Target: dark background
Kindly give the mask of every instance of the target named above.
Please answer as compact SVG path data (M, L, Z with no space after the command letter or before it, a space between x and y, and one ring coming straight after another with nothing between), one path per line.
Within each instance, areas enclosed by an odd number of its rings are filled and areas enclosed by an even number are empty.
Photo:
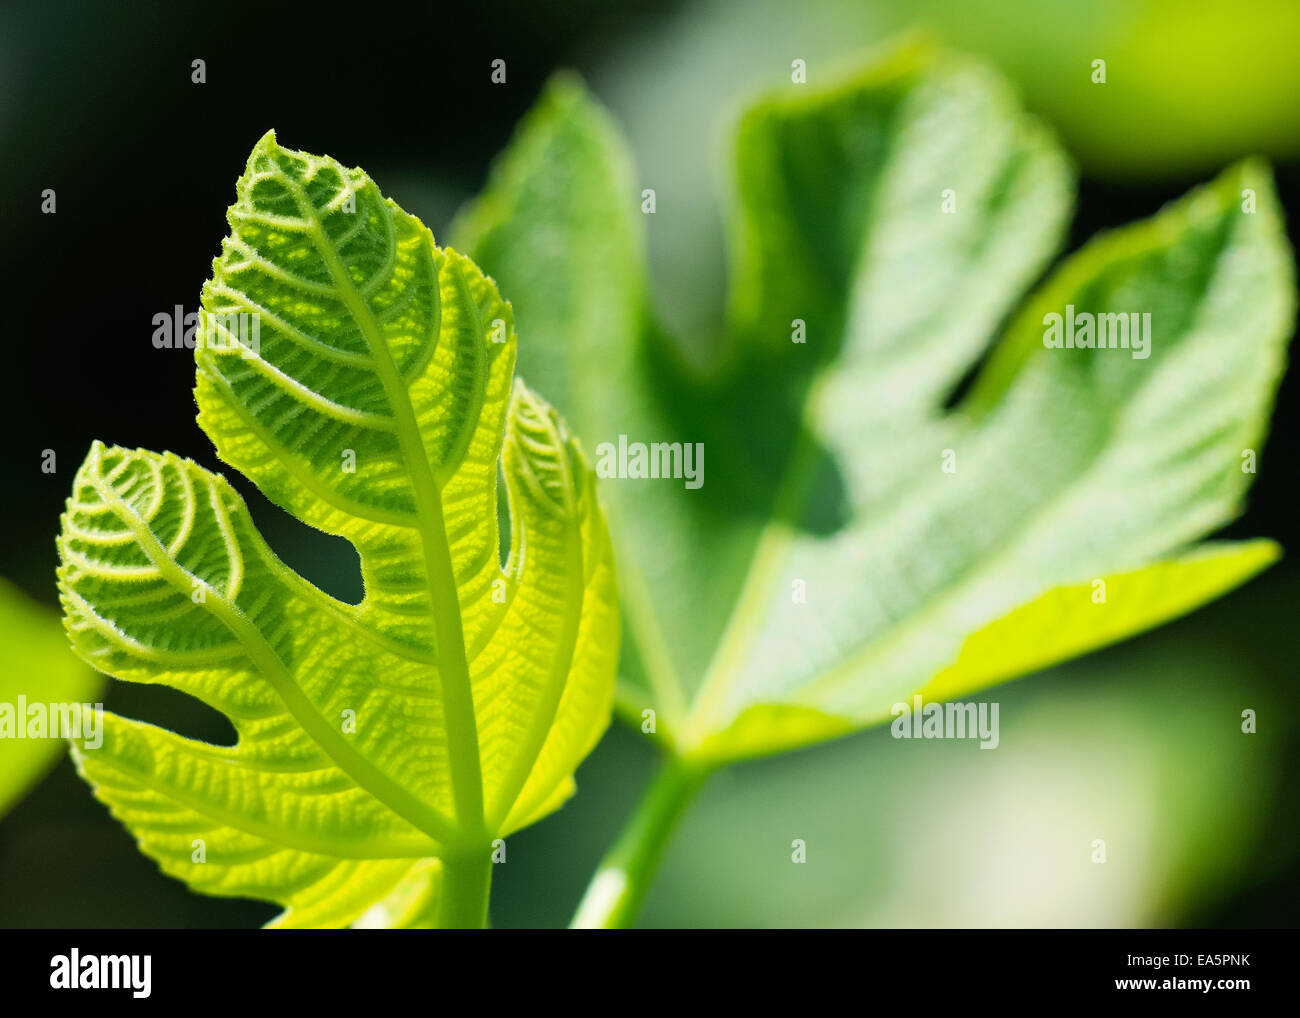
M366 3L345 8L288 4L77 3L8 3L0 21L0 191L4 212L0 259L4 301L6 393L0 404L4 440L0 453L0 572L46 603L55 604L55 533L71 477L92 440L173 450L215 470L222 468L194 422L193 361L187 351L152 348L152 317L179 304L192 311L226 228L224 213L248 149L272 126L282 142L365 166L386 191L440 234L457 205L480 189L489 165L553 68L587 69L613 44L628 47L684 6L652 0L534 4L498 0L460 5ZM0 926L246 926L266 921L274 907L195 896L156 871L64 763L0 824ZM1295 823L1300 777L1294 628L1300 577L1290 559L1227 599L1144 640L1171 647L1196 638L1246 647L1286 717L1274 789L1263 808L1251 856L1208 900L1195 894L1157 914L1191 925L1293 925L1300 892ZM582 792L559 818L511 840L520 862L498 874L492 914L499 925L561 922L650 769L650 756L635 737L615 730L578 775ZM1297 372L1284 380L1261 468L1244 514L1226 536L1270 536L1292 551L1300 546L1290 482L1297 465ZM311 580L349 601L361 597L354 555L270 506L241 478L232 476L277 553ZM1147 215L1209 174L1199 170L1119 183L1084 174L1069 249L1103 228ZM221 721L177 693L115 684L106 701L109 708L207 738L222 739ZM1300 168L1283 162L1278 183L1291 223L1300 222ZM742 795L756 795L783 761L743 767L732 779ZM489 63L499 56L508 62L508 85L490 84ZM57 215L40 214L40 192L57 190ZM206 60L206 84L189 81L194 58ZM56 474L39 471L45 448L58 454ZM1122 665L1110 650L1095 660ZM1041 682L1092 681L1053 675Z

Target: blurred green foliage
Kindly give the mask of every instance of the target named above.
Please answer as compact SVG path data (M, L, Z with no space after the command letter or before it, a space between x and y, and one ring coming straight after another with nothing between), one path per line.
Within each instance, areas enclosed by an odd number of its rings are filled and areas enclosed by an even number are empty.
M0 703L15 706L22 695L28 704L56 704L89 703L100 694L104 681L73 655L58 615L32 600L7 581L0 579ZM0 817L67 752L67 743L61 738L0 738Z
M648 241L662 315L678 332L707 347L718 331L725 285L722 219L715 196L725 192L727 127L755 91L788 81L792 59L806 60L809 85L823 83L892 36L909 31L930 35L961 50L987 55L1018 85L1025 107L1047 119L1087 175L1128 180L1203 176L1237 157L1259 153L1282 159L1300 154L1300 61L1293 55L1300 35L1300 5L1290 0L1262 0L1244 7L1230 0L1087 0L1045 3L1040 0L888 0L870 5L847 0L809 0L796 6L776 0L701 0L592 55L591 82L627 130L643 186L653 186L673 216L660 216ZM1106 59L1106 84L1092 83L1092 60Z
M1089 174L1143 178L1208 170L1242 155L1260 152L1279 158L1300 154L1300 64L1295 51L1300 38L1300 5L1291 0L1101 0L1055 3L1038 0L985 0L976 7L958 0L889 0L889 7L958 47L988 55L1019 84L1029 107L1051 121ZM1105 60L1105 84L1093 82L1093 60Z

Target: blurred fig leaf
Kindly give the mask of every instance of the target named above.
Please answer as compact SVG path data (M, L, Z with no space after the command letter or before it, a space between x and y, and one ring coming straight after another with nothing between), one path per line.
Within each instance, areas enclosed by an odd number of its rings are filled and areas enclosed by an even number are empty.
M572 774L608 725L618 647L618 620L611 554L590 468L556 412L513 377L515 342L511 308L470 260L436 244L426 228L383 196L363 171L279 146L270 133L255 146L227 216L231 229L203 292L204 328L196 353L199 420L223 459L299 520L351 542L359 553L366 597L356 606L332 599L287 568L261 539L242 499L224 478L174 455L94 445L76 477L60 536L60 584L68 629L82 658L122 680L172 685L228 716L239 736L235 746L210 746L145 723L108 715L102 748L76 750L82 775L163 869L203 893L261 898L286 906L275 926L337 926L376 916L407 925L479 925L484 921L493 842L558 808L573 790ZM511 524L509 557L503 566L498 528L498 474L504 479Z
M24 724L27 719L19 714L19 704L89 704L102 692L103 680L70 653L57 613L29 598L9 582L0 577L0 710L9 709L14 724ZM14 732L0 738L0 816L4 815L47 771L67 749L64 738L16 738Z
M951 700L1001 680L1037 671L1151 628L1188 612L1244 582L1279 559L1281 548L1267 539L1235 543L1204 543L1183 556L1161 560L1139 569L1077 585L1055 588L981 629L966 641L957 660L936 675L923 691L926 699Z
M454 231L456 240L515 297L522 327L538 342L523 354L523 371L558 399L589 448L620 441L704 443L709 473L698 491L672 480L616 479L604 485L627 614L619 707L632 720L654 709L656 734L679 756L714 764L794 747L881 721L891 706L941 676L966 692L1130 635L1218 596L1265 566L1276 553L1266 542L1202 550L1195 541L1236 517L1252 476L1242 456L1260 450L1294 315L1294 272L1268 170L1254 161L1237 165L1147 221L1095 238L1024 299L1059 245L1073 201L1070 165L996 74L978 64L913 45L833 87L793 86L748 108L736 133L728 343L704 364L655 325L643 277L642 234L672 207L641 215L642 189L612 123L575 81L563 78L547 91ZM1151 314L1146 349L1045 349L1046 314ZM1001 335L969 392L948 406L992 338ZM1127 599L1092 600L1093 580L1108 578ZM1066 635L1037 630L1050 613L1075 629ZM1061 600L1084 595L1082 610Z

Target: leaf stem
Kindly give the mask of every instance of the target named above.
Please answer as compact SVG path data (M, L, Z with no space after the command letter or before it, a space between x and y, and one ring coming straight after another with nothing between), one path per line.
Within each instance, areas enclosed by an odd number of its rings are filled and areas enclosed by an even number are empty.
M442 873L437 892L438 896L435 926L440 929L485 929L488 921L488 904L493 863L490 849L485 848L469 855L450 856L441 860Z
M575 914L570 928L626 928L632 925L648 891L670 836L678 821L711 772L711 768L677 757L670 757L656 776L615 844L600 864Z

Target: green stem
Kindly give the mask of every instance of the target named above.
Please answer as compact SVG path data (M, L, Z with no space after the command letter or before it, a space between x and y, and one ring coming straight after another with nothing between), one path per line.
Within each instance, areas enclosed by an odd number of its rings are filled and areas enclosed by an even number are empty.
M603 860L584 895L572 922L572 928L626 928L632 925L649 888L669 838L677 822L710 773L710 769L675 757L666 762L652 783L614 846Z
M490 849L484 849L471 855L450 857L441 860L442 874L438 891L436 927L442 929L482 929L487 927L489 894L493 861Z

